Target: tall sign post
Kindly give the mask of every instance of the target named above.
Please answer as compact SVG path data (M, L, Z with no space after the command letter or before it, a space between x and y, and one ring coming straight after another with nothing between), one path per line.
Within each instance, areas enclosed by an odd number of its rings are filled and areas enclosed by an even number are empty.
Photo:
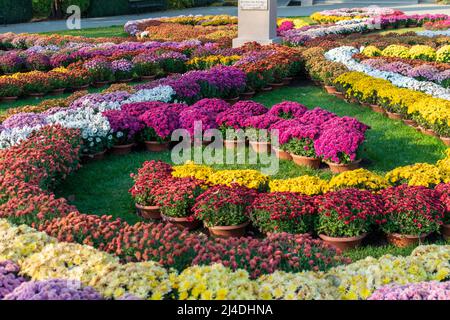
M281 42L277 35L276 31L277 25L276 26L277 14L277 0L239 0L238 7L238 38L233 39L233 47L239 47L246 43L255 41L261 44L268 44Z

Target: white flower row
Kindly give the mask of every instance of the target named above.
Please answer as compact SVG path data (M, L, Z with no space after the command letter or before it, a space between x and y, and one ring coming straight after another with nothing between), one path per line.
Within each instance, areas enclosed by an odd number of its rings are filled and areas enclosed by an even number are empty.
M419 81L413 78L401 75L397 73L378 70L366 65L362 64L354 59L353 60L353 55L360 52L358 49L350 46L344 46L335 48L325 53L325 59L332 61L339 62L345 65L349 70L361 72L373 77L388 80L395 86L409 89L426 93L434 97L443 99L450 100L450 89L447 89L435 83L427 81Z
M14 146L27 139L29 135L35 131L39 130L42 126L33 126L35 127L24 126L26 127L7 129L3 129L0 133L0 149L5 149Z
M175 94L174 89L170 86L166 85L164 86L159 86L152 89L146 89L140 90L133 94L126 100L122 103L133 103L140 102L153 101L170 102Z
M443 36L450 36L450 29L446 29L448 30L438 30L434 31L430 30L421 31L417 31L416 34L420 36L430 37Z
M111 132L110 124L107 118L102 115L102 112L109 110L119 110L123 104L135 102L148 102L153 101L170 102L175 92L171 86L159 86L152 89L148 89L140 90L133 94L127 99L120 102L94 102L87 97L83 102L79 108L68 108L47 116L46 121L49 124L58 124L68 128L80 129L82 134L83 139L90 141L100 138L106 138ZM33 127L28 127L8 129L0 129L0 149L8 148L15 145L28 138L29 135L35 131L39 130L42 126L37 126Z

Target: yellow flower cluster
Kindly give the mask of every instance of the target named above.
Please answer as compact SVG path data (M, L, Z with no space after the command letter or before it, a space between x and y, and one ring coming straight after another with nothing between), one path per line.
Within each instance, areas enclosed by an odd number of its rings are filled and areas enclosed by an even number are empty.
M425 45L413 45L409 50L409 58L414 59L419 59L427 61L435 61L436 59L436 50L433 48L429 46Z
M310 14L310 18L318 23L322 24L335 23L339 21L357 19L363 18L363 16L356 16L352 17L346 16L323 15L319 12L316 12L311 15Z
M211 175L207 181L208 184L215 185L227 185L238 184L253 189L260 189L267 185L269 179L268 176L262 174L260 171L248 169L249 170L219 170L215 172Z
M188 16L182 16L162 18L158 20L165 22L177 23L182 24L191 25L214 26L232 24L237 24L237 20L238 21L236 16L222 15L200 15L194 16L193 14Z
M399 45L389 45L381 52L382 56L392 57L405 58L409 58L409 48L405 46Z
M278 18L277 21L277 26L280 26L283 22L288 21L292 22L294 25L294 26L296 29L301 28L305 26L309 25L309 23L299 18Z
M361 53L368 57L381 56L382 53L380 49L379 50L376 46L370 45L363 49Z
M340 266L332 269L328 272L328 276L336 285L342 299L367 299L377 288L391 283L404 284L416 282L438 280L440 281L448 277L450 273L450 246L445 246L431 245L416 248L411 256L403 257L397 257L390 255L386 255L378 259L369 257L346 266Z
M45 233L39 232L25 225L18 226L18 227L10 225L6 220L0 220L0 260L10 260L18 262L21 261L29 256L42 250L45 245L52 243L56 243L55 239L48 236Z
M445 136L450 129L450 101L433 97L424 93L403 88L399 88L395 86L387 80L377 79L359 72L347 72L337 77L334 81L335 85L342 88L348 96L352 96L365 99L374 100L382 105L387 106L397 112L420 118L425 123L426 123L437 132L442 131Z
M220 55L208 55L210 56L199 57L195 57L191 59L187 62L187 65L192 68L197 70L201 69L202 70L208 69L214 66L219 64L228 66L233 64L240 59L239 55L226 56Z
M436 61L439 62L447 63L450 62L450 45L444 45L436 51Z
M180 273L176 279L174 287L178 292L180 300L189 300L193 299L210 300L251 300L256 299L256 286L255 282L249 279L249 274L244 270L238 270L234 272L220 264L215 264L210 266L195 266L187 268Z
M271 192L295 192L304 194L309 195L315 195L322 194L327 188L327 181L321 179L318 177L305 175L294 178L287 179L271 180L269 183L269 188Z
M399 58L412 59L419 59L427 61L438 61L442 62L449 58L450 50L450 46L443 46L437 52L434 48L427 45L414 45L410 47L411 48L401 45L397 45L393 44L386 47L385 49L381 50L376 47L371 45L363 49L361 53L369 57L378 56L395 57Z
M120 265L111 271L104 275L95 277L89 284L104 295L107 298L119 299L126 294L130 294L138 298L143 299L160 300L167 296L172 290L172 283L169 275L165 268L154 262L149 261L147 262L129 263Z
M189 177L194 178L205 181L207 181L214 171L211 167L204 165L200 165L196 164L192 161L188 161L185 165L173 166L172 177L182 178Z
M72 243L66 243L62 242L60 243L46 245L41 251L34 254L25 259L21 265L21 271L36 280L42 280L56 278L78 280L88 286L94 277L104 276L112 270L118 267L119 260L110 255L97 250L89 246Z
M339 295L332 283L326 278L324 273L305 272L303 273L289 273L281 271L277 271L268 275L264 275L257 279L258 293L258 299L265 300L335 300L339 299Z
M432 187L438 184L442 181L442 177L440 169L435 165L424 163L417 163L417 164L400 167L394 169L386 174L386 179L393 184L401 184L406 183L412 186L419 186Z
M381 176L371 172L365 169L356 169L358 170L348 171L335 176L328 182L327 191L337 191L342 189L351 188L363 189L368 190L377 191L388 187L388 183L385 178Z
M267 184L269 180L268 176L264 175L259 170L219 170L215 171L211 167L204 165L198 165L189 160L185 165L175 166L173 168L172 176L180 178L186 177L190 177L205 181L209 185L230 185L234 183L250 188L257 189L263 188Z

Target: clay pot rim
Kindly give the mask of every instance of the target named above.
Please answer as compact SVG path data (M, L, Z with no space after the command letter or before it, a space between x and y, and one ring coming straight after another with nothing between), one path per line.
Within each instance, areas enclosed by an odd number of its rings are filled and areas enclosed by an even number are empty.
M361 240L365 238L368 234L367 232L364 233L358 236L348 237L334 237L328 236L324 234L319 234L319 237L323 240L333 242L351 242Z
M132 147L136 146L135 145L135 143L129 143L131 144L119 145L113 145L112 148L119 149L124 149Z
M348 165L359 164L362 160L363 159L359 159L357 160L356 160L350 163L344 164L340 164L332 162L324 161L327 165L330 165L339 167L350 166Z
M170 144L170 142L166 142L150 141L144 141L144 143L149 144L157 145L161 145Z
M310 160L314 161L321 160L321 158L311 157L304 156L298 155L296 155L292 153L287 152L291 155L292 158L297 158L301 159Z
M160 209L160 206L147 206L141 205L137 203L135 203L136 208L141 209L153 210Z
M186 221L190 222L194 222L198 219L193 218L195 219L191 221L188 221L188 218L192 217L194 215L189 215L185 217L170 217L165 215L161 213L161 216L165 219L163 220L178 222L186 222Z
M212 226L208 227L209 229L218 230L226 231L229 230L233 230L242 228L247 226L251 223L248 221L243 223L242 223L238 225L230 226Z
M260 145L264 144L269 145L272 143L269 141L264 141L266 142L262 141L254 141L250 140L249 143L251 144Z
M433 232L424 233L420 235L413 235L403 234L392 232L394 233L389 233L388 235L399 238L408 239L422 239L428 237Z

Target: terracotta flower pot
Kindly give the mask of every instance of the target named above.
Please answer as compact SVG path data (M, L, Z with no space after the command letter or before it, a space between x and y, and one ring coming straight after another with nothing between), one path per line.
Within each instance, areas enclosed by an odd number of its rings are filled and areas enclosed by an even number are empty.
M344 172L358 169L360 166L361 159L360 159L348 164L339 164L331 162L325 162L329 167L332 173L336 174Z
M338 98L343 100L344 98L345 100L345 95L341 92L336 91L338 92L334 93L334 96Z
M112 146L111 151L112 154L119 155L125 155L130 153L131 152L134 145L134 143L130 143L132 144L120 145L116 145Z
M280 88L284 86L284 83L282 82L278 82L280 83L269 83L269 85L275 89Z
M359 104L359 101L355 98L353 97L352 96L349 100L350 103L355 104Z
M450 137L446 137L440 136L441 141L447 146L450 146Z
M407 125L414 128L417 127L417 123L413 120L407 119L403 119L403 122Z
M401 114L397 113L390 112L386 112L386 113L388 117L389 118L395 120L401 120L402 118Z
M106 153L106 150L104 150L104 151L93 154L82 154L81 157L83 162L96 161L98 161L103 160Z
M422 133L426 135L435 137L439 137L433 130L429 129L427 129L422 127L420 128Z
M324 87L327 93L331 94L335 94L337 91L335 87L334 86L330 86L326 85Z
M391 234L387 234L387 241L397 247L402 247L400 248L406 247L417 244L424 241L424 240L429 234L430 233L419 235L421 236L413 235L405 235L397 233L389 233Z
M0 98L0 101L5 102L12 102L17 100L19 98L16 96L10 96L8 97L4 97Z
M262 88L261 87L261 91L266 92L272 91L273 88L271 86L267 86Z
M150 75L152 76L140 76L140 79L143 81L151 81L155 79L157 77L154 75Z
M341 251L345 251L351 249L352 249L360 245L362 241L367 235L367 233L363 233L363 234L358 236L352 237L331 237L323 234L319 234L319 237L326 243L335 247L336 248L340 249Z
M268 142L250 141L249 143L253 150L257 153L270 153L271 151L271 144L272 143Z
M377 105L373 104L370 105L370 106L372 110L373 111L377 113L384 114L387 112L381 107Z
M150 219L157 220L161 219L160 207L158 206L143 206L139 204L135 204L137 212L139 216L145 219Z
M239 140L223 140L224 146L227 149L237 149L239 144L238 141ZM241 142L240 144L244 146L246 144Z
M107 81L97 81L92 84L95 88L100 88L105 86L109 84L109 82Z
M278 159L283 160L288 160L288 161L292 160L292 156L287 152L281 149L273 148L272 148L276 155Z
M30 93L28 94L30 97L39 98L40 98L44 96L44 93Z
M63 93L64 93L65 89L66 88L57 88L59 89L54 89L49 93L52 95L59 95Z
M250 99L255 95L255 91L249 91L241 93L240 92L240 96L243 100L247 100Z
M89 86L89 84L84 84L86 85L79 86L75 86L71 88L73 91L77 91L86 90Z
M294 163L300 166L306 166L315 169L319 169L321 162L322 161L318 158L308 157L296 155L291 153L291 157L292 157Z
M163 143L155 141L144 141L145 145L147 151L156 152L161 152L169 150L169 142L163 142Z
M162 214L161 217L162 215L163 220L173 224L174 225L180 230L193 230L199 227L201 223L200 221L191 217L183 217L179 218L175 217L169 217Z
M443 236L446 240L450 240L450 224L445 224L447 225L442 225L441 228L441 232Z
M131 78L127 78L129 79L123 79L118 81L118 83L128 83L134 80Z
M241 237L245 235L247 224L248 226L249 222L247 222L234 226L218 226L208 227L209 231L211 235L224 238L237 237Z
M225 99L224 100L231 105L233 105L237 102L239 101L239 96L237 96L237 97Z

